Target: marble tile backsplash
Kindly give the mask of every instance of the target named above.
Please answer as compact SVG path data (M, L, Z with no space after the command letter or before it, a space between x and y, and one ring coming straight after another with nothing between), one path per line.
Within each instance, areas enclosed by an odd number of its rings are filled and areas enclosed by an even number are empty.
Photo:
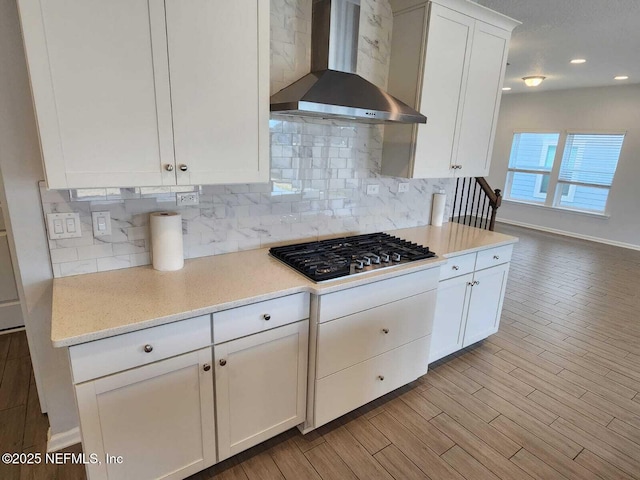
M363 233L429 224L432 194L441 189L451 192L452 181L448 179L409 180L410 188L407 193L398 193L398 184L407 180L378 176L381 151L381 129L377 126L342 122L279 118L271 119L272 153L272 181L268 184L250 184L207 186L86 189L56 191L40 186L44 213L75 212L80 214L82 237L49 241L54 277L60 277L150 264L149 213L166 209L182 213L185 259L271 246L288 242L310 240L330 235ZM91 221L92 211L110 211L113 235L94 238ZM176 207L176 193L198 191L200 205ZM381 188L378 195L366 195L367 185L376 183Z
M88 189L52 191L41 188L44 213L79 212L83 237L49 241L54 277L61 277L150 264L149 213L163 210L178 211L183 215L184 258L193 258L313 239L329 235L356 234L429 224L432 194L443 188L451 195L452 180L410 180L409 192L398 194L398 184L408 180L379 177L383 127L347 122L272 116L270 123L271 137L271 182L266 184ZM276 92L310 71L311 0L271 0L271 93ZM362 0L357 70L363 77L384 88L387 83L392 22L392 13L387 0ZM91 214L94 210L111 212L112 236L93 238ZM200 204L196 206L176 207L176 193L198 191ZM379 195L366 195L366 186L374 182L380 186Z

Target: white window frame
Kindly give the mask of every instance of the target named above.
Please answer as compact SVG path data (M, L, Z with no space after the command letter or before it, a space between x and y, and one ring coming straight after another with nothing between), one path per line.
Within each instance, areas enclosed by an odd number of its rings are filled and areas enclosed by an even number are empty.
M569 135L621 135L626 136L627 131L596 131L572 129L573 130L515 130L512 134L511 148L513 148L513 136L524 133L539 134L559 134L558 141L551 171L512 168L508 166L505 185L505 200L532 205L549 207L555 209L597 215L608 216L608 208L612 189L619 164L619 158L611 185L607 186L585 183L560 181L559 176L567 139ZM562 201L573 202L577 186L583 186L593 188L601 188L610 191L603 211L596 210L574 208L561 205ZM540 201L529 201L511 197L512 179L515 172L526 173L540 175L536 179L533 196L540 199ZM549 175L549 182L546 194L542 192L542 179L544 175ZM564 195L560 193L564 185L569 185L569 191ZM547 155L543 155L540 160L540 165L544 166ZM547 147L547 152L551 145L550 143Z
M505 187L505 199L511 201L536 205L544 205L550 195L541 192L541 188L542 182L540 176L536 180L533 196L540 199L540 201L529 201L516 198L511 198L511 193L513 174L517 173L521 173L539 175L551 175L556 161L562 138L562 131L554 130L518 130L512 132L511 150L513 147L513 137L517 134L521 134L525 133L532 134L559 134L558 143L555 145L556 149L551 171L530 169L513 168L507 165L507 175ZM555 146L549 143L545 154L540 156L539 163L540 166L544 166L547 158L548 147ZM551 187L551 178L549 185Z

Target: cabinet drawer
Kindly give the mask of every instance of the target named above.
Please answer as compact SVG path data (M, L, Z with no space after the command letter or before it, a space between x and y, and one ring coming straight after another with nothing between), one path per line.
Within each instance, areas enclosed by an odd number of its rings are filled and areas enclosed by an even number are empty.
M211 345L211 319L209 314L199 317L150 328L70 347L69 350L74 383L78 383L136 367L205 347ZM152 351L145 351L146 346L150 347Z
M431 333L436 297L436 290L427 292L321 324L318 328L318 354L317 378L321 378L408 343Z
M510 262L512 254L513 246L511 245L507 245L499 247L481 251L477 253L477 258L475 268L475 270L479 270L491 267L493 266Z
M318 427L381 396L414 380L427 372L430 342L431 336L425 336L410 343L331 375L317 381L316 386L315 413L314 426Z
M352 288L321 296L318 320L321 323L405 298L437 288L437 284L439 276L439 267L429 269L365 285Z
M213 314L214 343L218 344L238 338L309 318L309 293L300 293L219 312Z
M442 266L440 272L440 280L444 280L458 276L464 275L474 271L476 260L476 253L469 254L453 257L448 259L448 263Z

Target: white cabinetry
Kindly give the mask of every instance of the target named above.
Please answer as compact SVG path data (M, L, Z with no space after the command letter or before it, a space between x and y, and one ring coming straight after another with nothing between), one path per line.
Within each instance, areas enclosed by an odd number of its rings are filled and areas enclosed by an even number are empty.
M457 173L463 176L484 176L488 173L511 32L518 22L473 3L462 0L431 2L423 0L391 0L394 18L389 85L389 92L427 116L427 124L385 126L382 173L386 175L414 178L439 178L453 176Z
M220 461L304 422L305 418L308 345L308 321L306 320L235 340L215 346L216 384L216 403L219 453Z
M225 459L248 448L304 422L306 413L306 400L309 322L309 294L297 294L216 313L213 317L214 324L216 384L216 407L219 460Z
M198 318L71 347L71 361L74 378L93 377L75 385L84 452L97 454L101 464L87 464L88 477L92 480L147 479L182 479L215 463L216 455L213 386L210 316ZM156 332L168 334L170 325L181 330L194 330L204 335L173 339L166 335L156 336ZM122 363L114 368L123 370L97 378L102 364L117 360ZM105 454L123 456L123 462L105 462ZM157 361L144 365L138 359L155 353ZM164 359L177 344L185 353ZM121 339L123 348L119 350L112 348L112 341ZM100 360L93 361L88 351L95 351ZM135 368L123 369L123 364ZM190 351L203 345L207 346Z
M307 430L316 428L364 404L412 381L427 372L430 340L436 297L439 268L434 268L316 297L312 309L311 343L312 348L310 373L313 377L310 383Z
M259 0L238 0L233 2L138 0L18 0L48 188L148 186L185 184L255 182L268 181L268 115L269 3Z
M435 361L481 340L498 331L511 255L512 246L509 245L449 259L449 263L443 267L438 290L429 361ZM470 259L475 262L475 271L469 270Z

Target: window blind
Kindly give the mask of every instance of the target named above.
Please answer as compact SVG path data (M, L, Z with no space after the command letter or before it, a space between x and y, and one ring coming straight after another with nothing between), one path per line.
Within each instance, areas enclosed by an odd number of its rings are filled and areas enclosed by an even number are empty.
M562 160L559 176L559 182L574 183L602 186L611 186L617 166L624 138L624 134L568 134Z

